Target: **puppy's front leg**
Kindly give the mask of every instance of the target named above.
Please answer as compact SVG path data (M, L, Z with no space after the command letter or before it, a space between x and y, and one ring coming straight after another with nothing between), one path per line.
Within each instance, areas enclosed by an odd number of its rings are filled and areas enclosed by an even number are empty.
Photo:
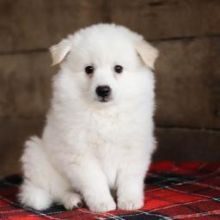
M117 186L117 195L118 207L119 209L130 210L138 209L142 207L143 207L144 201L144 179L146 170L144 166L140 166L135 163L139 163L138 162L134 162L134 164L129 163L128 162L129 166L124 166L120 171L118 175Z
M72 172L68 175L74 187L79 190L81 194L82 194L85 201L90 210L96 212L103 212L112 210L116 209L116 205L111 195L110 190L107 183L107 180L104 174L95 160L87 159L89 160L83 160L79 164L75 165L72 165L71 169L68 171Z

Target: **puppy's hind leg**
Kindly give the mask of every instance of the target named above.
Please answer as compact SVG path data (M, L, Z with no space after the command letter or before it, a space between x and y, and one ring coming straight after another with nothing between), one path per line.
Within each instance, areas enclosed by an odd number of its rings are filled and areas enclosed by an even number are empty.
M51 195L46 191L42 188L36 186L32 183L27 180L25 180L20 189L20 193L19 193L18 197L21 203L26 206L33 208L37 210L44 210L50 207L53 201Z
M34 209L41 210L49 208L53 201L53 197L50 193L50 181L56 181L53 176L51 170L51 166L49 162L43 149L41 140L36 137L32 137L30 140L26 141L23 155L21 159L23 168L24 177L24 181L20 189L20 194L19 192L18 198L23 205L34 208Z
M25 143L25 150L22 159L24 175L24 182L20 189L19 199L22 204L26 205L38 210L48 209L52 203L55 202L59 203L65 206L66 209L72 209L77 207L81 205L81 196L74 192L70 184L67 179L63 176L61 176L57 170L51 164L47 154L44 149L42 141L38 137L33 137Z

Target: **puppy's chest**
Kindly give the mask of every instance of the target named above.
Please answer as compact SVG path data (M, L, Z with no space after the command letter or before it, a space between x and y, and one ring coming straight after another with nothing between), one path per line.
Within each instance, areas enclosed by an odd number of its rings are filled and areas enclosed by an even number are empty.
M109 146L111 149L123 141L123 137L126 136L129 131L129 129L127 126L127 122L124 118L119 115L109 115L103 116L92 115L89 120L87 124L87 128L85 136L87 137L87 141L89 146L95 150L108 150Z
M89 150L96 158L99 162L108 180L110 187L114 188L117 173L120 168L121 164L126 163L127 157L134 149L131 149L132 144L135 139L134 134L137 133L136 126L133 126L137 123L135 119L131 117L129 118L122 115L114 115L98 116L94 115L96 116L91 116L87 122L87 127L85 135L87 143L86 143Z

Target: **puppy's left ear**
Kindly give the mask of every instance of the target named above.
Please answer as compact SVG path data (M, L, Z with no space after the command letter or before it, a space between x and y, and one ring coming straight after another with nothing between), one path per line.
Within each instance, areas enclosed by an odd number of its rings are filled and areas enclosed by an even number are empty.
M67 55L71 49L71 43L69 39L65 39L63 40L57 44L50 47L50 50L49 48L52 58L52 65L54 65L58 64L64 60L64 59Z
M152 69L154 69L154 65L157 58L159 54L159 51L154 47L150 44L144 40L140 40L136 45L136 49L138 54L146 66Z

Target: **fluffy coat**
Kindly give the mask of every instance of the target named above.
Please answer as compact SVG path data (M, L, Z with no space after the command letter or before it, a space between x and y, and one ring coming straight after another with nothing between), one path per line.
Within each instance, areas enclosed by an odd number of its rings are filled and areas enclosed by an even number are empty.
M41 138L33 137L26 141L22 160L24 176L24 182L21 187L19 197L22 204L40 210L49 208L53 202L61 203L68 209L76 208L84 200L89 209L95 212L102 212L116 209L116 200L118 208L128 210L141 208L144 200L143 190L144 184L144 178L149 166L152 154L155 148L153 115L154 111L154 75L152 71L158 51L148 43L139 35L124 27L111 24L97 24L81 30L63 40L50 48L54 65L60 63L60 69L53 79L53 97L51 101L51 107L47 115L47 121ZM106 102L102 102L97 98L96 88L101 85L108 85L111 89L111 98ZM91 76L84 72L87 65L93 65L94 72ZM119 74L114 71L114 65L122 65L123 71ZM114 190L116 198L112 197Z

